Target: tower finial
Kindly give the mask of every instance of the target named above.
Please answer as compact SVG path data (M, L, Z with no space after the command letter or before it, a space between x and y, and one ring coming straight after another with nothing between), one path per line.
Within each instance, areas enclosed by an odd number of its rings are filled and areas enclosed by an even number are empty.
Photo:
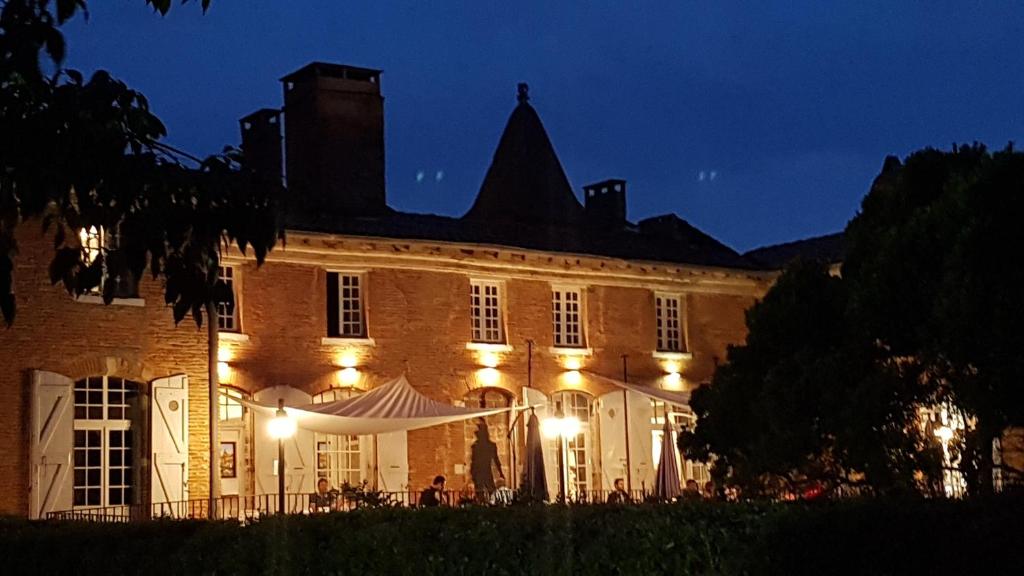
M529 87L527 83L519 83L517 87L518 91L517 98L518 102L523 103L527 102L529 100L529 96L528 91L529 91Z

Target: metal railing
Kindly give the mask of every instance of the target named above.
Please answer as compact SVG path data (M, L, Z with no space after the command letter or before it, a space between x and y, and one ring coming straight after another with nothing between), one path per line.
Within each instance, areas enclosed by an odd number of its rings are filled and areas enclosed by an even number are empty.
M133 505L81 508L47 513L47 519L104 522L129 522L162 519L234 520L248 522L279 513L279 499L276 493L246 496L224 496L214 500L212 511L210 499L196 499L172 502L154 503L149 506ZM310 514L351 511L362 508L387 507L416 508L420 505L421 491L417 490L396 491L334 492L329 506L314 506L312 494L285 494L284 514ZM448 507L487 506L490 502L490 493L468 490L446 490L440 494L439 505ZM607 502L611 491L603 490L571 492L565 500L570 504L597 504ZM643 490L630 491L630 501L637 503L646 501L651 494ZM551 501L557 501L557 495L552 495Z

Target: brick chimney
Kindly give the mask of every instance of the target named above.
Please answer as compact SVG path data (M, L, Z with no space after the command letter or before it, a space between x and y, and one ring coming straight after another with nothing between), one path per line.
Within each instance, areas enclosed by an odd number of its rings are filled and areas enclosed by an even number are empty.
M284 89L285 143L288 190L294 204L289 207L289 220L304 222L351 217L378 216L388 211L385 198L383 100L380 90L380 71L343 65L314 62L282 78Z
M264 108L244 117L239 121L241 133L241 146L247 167L252 168L262 180L279 185L282 180L282 149L279 110Z
M610 179L584 186L584 198L586 222L590 225L601 227L621 225L626 222L626 181L618 179Z

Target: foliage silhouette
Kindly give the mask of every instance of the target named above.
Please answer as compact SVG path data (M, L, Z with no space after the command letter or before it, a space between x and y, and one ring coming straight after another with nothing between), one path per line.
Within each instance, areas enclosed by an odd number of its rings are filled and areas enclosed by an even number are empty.
M280 182L264 178L246 165L239 150L228 148L223 153L199 161L160 142L167 129L151 111L145 97L101 70L86 80L80 72L63 68L66 46L59 27L78 14L88 15L84 0L8 0L0 5L0 310L9 326L16 316L12 277L17 249L15 229L29 221L41 221L44 233L52 235L54 255L49 267L51 281L76 296L100 288L105 302L112 302L120 280L141 278L147 267L154 278L163 278L166 303L172 307L175 323L189 315L201 326L205 305L217 300L221 250L233 244L246 253L250 248L259 264L282 235L276 216L276 204L282 193ZM86 251L80 234L94 227L117 241L104 245L97 256ZM146 0L158 13L169 11L171 1ZM54 68L53 74L43 74L44 65ZM210 0L200 1L205 12Z

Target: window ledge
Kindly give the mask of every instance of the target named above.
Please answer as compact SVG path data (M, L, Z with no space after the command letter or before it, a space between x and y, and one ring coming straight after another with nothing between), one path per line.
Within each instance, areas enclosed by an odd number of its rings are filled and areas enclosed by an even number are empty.
M375 346L375 341L371 338L330 337L324 337L320 340L322 345L331 346L366 346L371 347Z
M110 304L116 306L141 307L145 307L145 300L141 298L114 298ZM104 304L102 296L90 294L86 294L78 297L75 301L90 304Z
M653 351L652 355L655 359L666 360L691 360L694 354L687 352Z
M250 342L250 336L244 333L227 331L218 331L218 339L222 341L241 342Z
M511 352L513 349L512 345L496 343L474 342L466 342L466 350L493 352Z
M551 354L563 356L589 356L593 355L593 349L588 347L587 348L581 347L550 347L549 351Z

